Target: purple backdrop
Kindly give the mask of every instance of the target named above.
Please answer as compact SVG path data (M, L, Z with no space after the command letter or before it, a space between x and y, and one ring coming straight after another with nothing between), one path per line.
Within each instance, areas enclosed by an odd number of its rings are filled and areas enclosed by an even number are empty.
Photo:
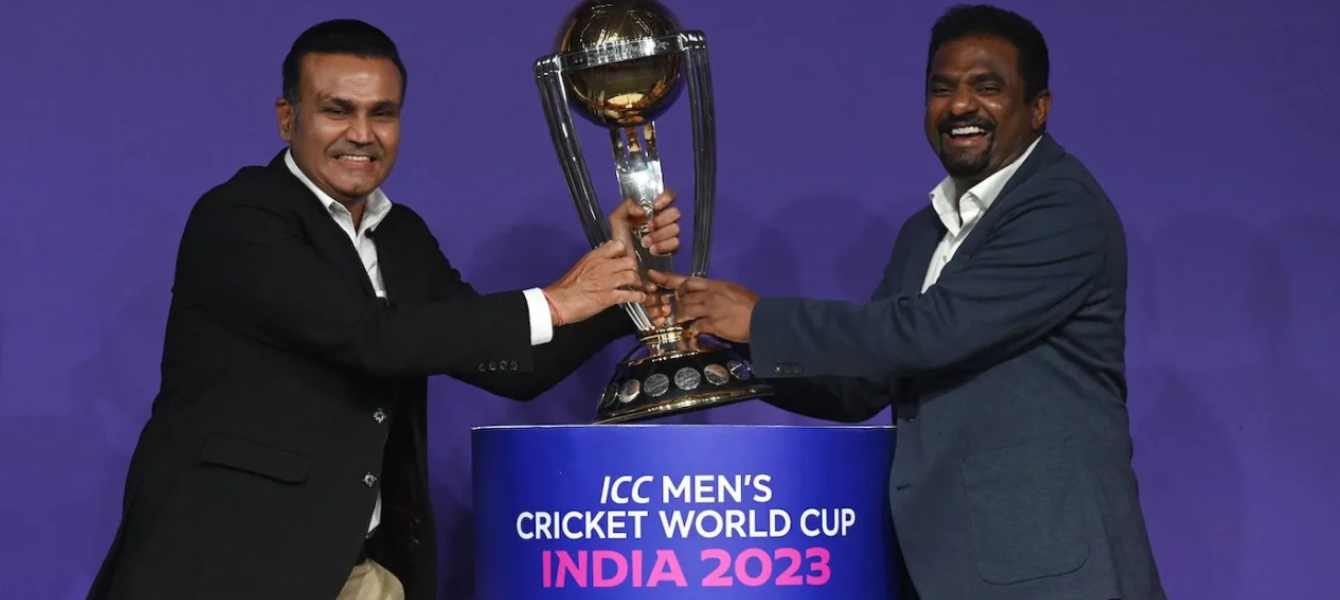
M480 289L495 290L549 283L583 251L580 230L550 146L529 65L549 48L567 0L367 3L348 0L94 3L50 0L8 3L0 21L6 106L0 160L6 218L0 240L0 470L1 570L5 598L81 599L115 529L125 466L154 395L176 243L191 202L244 164L267 161L279 146L273 113L282 56L297 33L320 19L355 15L380 25L399 42L411 73L402 159L387 188L393 199L413 204L436 230L445 251ZM1340 151L1331 103L1340 93L1339 5L1328 0L1128 1L1023 0L1008 2L1042 27L1053 50L1054 134L1094 170L1124 214L1132 254L1129 366L1137 468L1157 554L1170 594L1181 599L1330 598L1336 586L1340 438L1329 430L1340 416L1340 322L1333 307L1340 285L1340 222L1334 174ZM920 133L927 30L945 2L823 2L672 2L685 24L709 33L719 122L720 192L712 272L763 291L862 300L873 290L900 220L923 205L942 173ZM470 598L470 425L585 422L616 355L612 350L534 404L513 404L441 378L433 384L431 460L441 533L444 598ZM662 121L669 185L690 195L686 102ZM753 403L692 417L699 422L801 423L799 418ZM615 192L607 144L588 126L584 141L601 192Z

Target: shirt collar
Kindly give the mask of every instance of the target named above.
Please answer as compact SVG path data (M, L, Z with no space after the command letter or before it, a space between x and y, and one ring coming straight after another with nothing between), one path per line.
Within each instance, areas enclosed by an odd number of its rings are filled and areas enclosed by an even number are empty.
M344 206L314 184L298 166L292 157L291 149L285 152L284 161L290 172L306 186L329 211L348 211ZM369 194L365 205L363 223L364 228L373 226L381 220L391 208L392 204L388 197L379 187Z
M952 177L945 177L929 194L932 205L941 220L951 232L957 232L965 223L981 215L991 206L1010 179L1031 154L1043 137L1039 136L1017 159L969 189L962 197L962 201L965 205L962 211L957 201L956 190ZM964 219L968 214L972 215L970 219Z

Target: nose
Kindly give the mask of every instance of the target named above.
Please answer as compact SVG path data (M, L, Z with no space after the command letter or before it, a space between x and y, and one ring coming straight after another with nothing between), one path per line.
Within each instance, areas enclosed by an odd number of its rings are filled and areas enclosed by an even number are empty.
M954 93L950 100L949 110L953 116L960 116L972 113L977 111L979 107L975 96L970 89L963 87L959 87Z
M361 145L370 144L373 140L372 128L366 116L360 115L352 121L346 132L346 139L353 143Z

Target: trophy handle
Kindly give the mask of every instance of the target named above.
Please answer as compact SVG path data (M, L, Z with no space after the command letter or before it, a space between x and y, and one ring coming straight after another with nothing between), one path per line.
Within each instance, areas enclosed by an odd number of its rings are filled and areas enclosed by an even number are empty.
M565 109L568 99L562 80L564 74L556 68L542 69L537 67L537 79L551 139L553 143L580 220L589 243L593 249L610 240L611 236L598 204L573 120L569 112Z
M580 220L589 244L593 249L611 240L612 236L598 202L571 114L566 108L568 100L562 72L559 68L544 68L549 61L544 61L537 68L537 83L541 92L542 102L553 143ZM644 305L621 302L622 307L641 332L653 330L653 324Z
M684 32L681 36L687 68L686 73L694 142L695 193L693 246L691 256L691 277L706 277L710 256L712 236L717 172L715 130L715 118L711 75L706 38L699 32Z

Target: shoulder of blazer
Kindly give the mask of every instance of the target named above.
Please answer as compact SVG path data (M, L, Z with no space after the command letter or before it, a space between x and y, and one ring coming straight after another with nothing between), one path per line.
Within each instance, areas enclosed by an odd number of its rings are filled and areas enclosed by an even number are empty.
M1044 134L1035 151L1001 191L999 199L990 212L1010 212L1028 209L1032 199L1064 192L1088 205L1106 220L1117 218L1114 207L1099 183L1079 158L1069 153L1048 134Z
M287 170L282 151L267 165L253 165L243 166L227 180L206 191L196 202L192 209L189 222L207 218L218 211L241 207L261 209L274 215L296 221L300 219L322 218L326 216L314 194Z

